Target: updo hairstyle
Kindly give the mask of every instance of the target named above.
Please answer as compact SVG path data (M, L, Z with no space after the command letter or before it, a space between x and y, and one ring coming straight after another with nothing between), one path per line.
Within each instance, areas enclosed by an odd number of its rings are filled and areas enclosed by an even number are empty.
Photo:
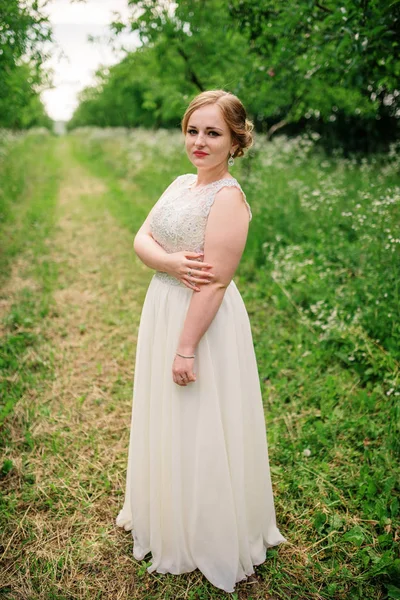
M253 144L253 137L252 133L254 126L252 122L247 118L246 111L242 103L237 96L223 90L209 90L198 94L190 103L184 114L181 124L183 133L186 135L188 122L193 112L202 107L211 104L216 104L221 108L224 119L230 130L233 140L240 145L233 155L234 158L243 156L246 149L250 148Z

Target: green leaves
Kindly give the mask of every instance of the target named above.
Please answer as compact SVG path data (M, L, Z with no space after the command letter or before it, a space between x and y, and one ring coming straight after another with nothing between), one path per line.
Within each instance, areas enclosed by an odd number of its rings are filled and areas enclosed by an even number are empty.
M51 121L45 112L39 93L40 85L47 80L42 66L48 55L43 42L51 41L51 30L48 18L42 14L37 2L33 2L30 6L25 5L17 0L0 0L1 27L0 32L0 126L15 129L27 128L35 125L50 127Z
M362 528L358 526L355 526L344 534L342 538L343 541L347 541L359 547L361 546L364 541L364 536Z
M400 600L400 588L397 587L393 585L388 584L386 587L387 589L388 598L398 600Z
M281 3L277 9L274 0L265 0L255 3L250 0L233 0L231 12L235 19L241 19L255 55L264 56L278 75L267 83L271 97L281 89L282 73L286 72L293 81L292 98L295 90L304 79L310 84L302 88L302 97L308 105L318 109L322 120L331 116L333 103L347 114L394 114L393 110L387 111L384 98L395 90L398 81L397 76L400 60L393 50L399 30L399 8L394 6L390 8L381 3L370 3L357 6L350 0L346 0L330 9L321 3L314 3L298 0L295 5ZM258 83L265 85L264 76L254 71L249 76L249 84L255 87ZM371 97L371 92L378 89L378 81L386 76L385 88L376 93L377 104ZM290 110L280 114L290 120L298 120L301 115ZM340 86L345 93L340 97L335 92ZM353 96L352 102L345 101L348 94ZM323 102L326 95L331 102ZM267 104L265 116L270 112Z
M351 0L345 0L339 5L298 0L294 3L278 3L273 0L232 0L228 3L222 0L181 0L172 8L171 3L152 0L130 0L131 15L124 24L119 18L112 25L115 35L127 29L137 33L142 45L102 78L102 84L92 90L90 97L84 96L70 127L87 124L125 126L177 126L189 100L203 89L223 88L239 95L259 129L269 129L271 135L283 127L294 130L308 128L326 134L328 146L337 138L341 146L374 149L386 139L394 139L398 130L400 107L400 95L397 89L400 72L400 64L397 40L400 34L400 5L374 2L356 4Z

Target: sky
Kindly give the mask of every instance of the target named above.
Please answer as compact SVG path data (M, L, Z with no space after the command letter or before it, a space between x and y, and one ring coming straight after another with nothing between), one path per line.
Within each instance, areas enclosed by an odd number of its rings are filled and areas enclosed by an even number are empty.
M45 64L54 71L53 79L54 89L44 90L41 95L42 100L50 117L55 120L67 120L71 117L78 102L78 92L95 81L94 74L100 65L111 65L119 62L124 54L122 51L115 52L107 38L111 35L108 25L113 19L113 13L118 11L125 19L128 15L127 0L86 0L85 2L73 3L69 0L51 0L42 12L49 14L55 44L51 47L52 57ZM120 44L132 50L138 43L135 34L120 34ZM101 42L88 42L88 35L100 36Z

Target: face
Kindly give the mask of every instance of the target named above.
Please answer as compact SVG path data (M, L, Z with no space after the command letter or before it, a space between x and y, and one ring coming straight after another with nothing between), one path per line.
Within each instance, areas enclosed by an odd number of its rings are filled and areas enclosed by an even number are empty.
M191 162L198 168L212 168L220 166L225 167L230 154L237 150L238 144L233 142L231 133L228 126L225 121L220 107L216 104L212 104L199 108L193 112L188 121L185 139L186 152Z

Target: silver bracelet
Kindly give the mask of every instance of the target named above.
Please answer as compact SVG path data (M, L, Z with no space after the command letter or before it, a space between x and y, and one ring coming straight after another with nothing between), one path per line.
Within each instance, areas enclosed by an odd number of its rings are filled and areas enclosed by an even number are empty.
M184 358L195 358L195 355L190 356L186 356L181 354L177 352L176 353L177 355Z

